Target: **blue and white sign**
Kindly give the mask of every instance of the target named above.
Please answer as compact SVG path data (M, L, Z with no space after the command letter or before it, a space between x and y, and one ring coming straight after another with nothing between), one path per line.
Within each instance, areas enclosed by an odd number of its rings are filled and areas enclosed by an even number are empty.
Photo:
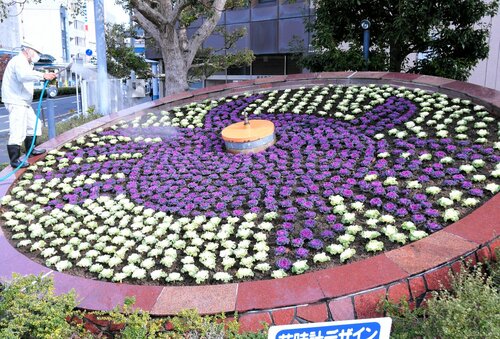
M389 339L392 321L391 318L386 317L384 318L378 318L354 320L331 322L313 323L290 325L274 326L270 327L268 334L268 339Z
M94 52L90 49L87 49L85 53L86 53L87 56L91 56L93 53Z

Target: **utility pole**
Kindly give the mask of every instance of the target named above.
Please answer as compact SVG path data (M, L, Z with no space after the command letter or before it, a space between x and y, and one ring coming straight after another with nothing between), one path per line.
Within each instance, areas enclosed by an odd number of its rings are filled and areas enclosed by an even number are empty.
M96 42L97 68L98 109L100 114L105 115L110 114L109 109L109 86L107 74L106 47L104 21L104 7L103 0L94 0L94 16L95 20Z

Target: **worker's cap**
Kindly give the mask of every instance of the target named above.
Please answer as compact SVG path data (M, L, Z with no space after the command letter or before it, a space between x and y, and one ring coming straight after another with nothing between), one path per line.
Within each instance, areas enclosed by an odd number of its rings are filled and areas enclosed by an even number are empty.
M39 54L44 54L41 51L42 48L30 42L26 41L24 41L21 46L24 48L28 48L33 50Z

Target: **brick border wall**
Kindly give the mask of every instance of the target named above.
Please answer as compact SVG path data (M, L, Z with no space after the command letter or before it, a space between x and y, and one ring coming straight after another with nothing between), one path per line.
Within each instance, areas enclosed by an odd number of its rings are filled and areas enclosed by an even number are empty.
M282 279L247 282L221 285L176 287L166 286L146 286L111 283L77 277L53 271L30 260L15 250L5 238L0 227L0 279L8 279L14 271L24 274L44 274L53 276L57 293L64 293L74 288L81 299L80 308L92 310L109 310L123 301L126 296L137 296L136 306L155 315L172 315L185 308L197 308L201 314L228 313L238 311L243 330L255 330L261 321L272 324L285 324L299 322L352 319L376 316L375 305L383 297L394 301L405 295L413 305L419 306L431 291L438 289L440 281L447 287L449 270L456 271L464 260L496 259L493 251L500 246L500 195L496 195L482 206L461 220L426 238L394 250L367 259L341 266ZM288 75L265 78L211 87L177 94L120 111L69 131L47 142L43 146L49 149L55 149L85 133L89 133L99 127L108 127L122 120L128 120L150 111L165 109L195 101L250 92L328 84L385 84L437 91L471 100L475 103L483 105L496 115L500 117L500 92L468 83L425 75L377 72L335 72ZM6 194L16 179L12 177L0 184L0 197ZM30 162L37 161L41 157L35 157ZM8 173L9 166L0 175Z

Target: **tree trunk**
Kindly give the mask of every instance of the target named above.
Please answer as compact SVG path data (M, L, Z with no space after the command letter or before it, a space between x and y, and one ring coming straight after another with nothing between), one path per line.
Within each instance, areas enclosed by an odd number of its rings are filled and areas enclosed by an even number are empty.
M165 95L169 95L181 92L189 89L187 78L188 71L184 62L183 58L176 54L178 53L172 53L172 55L166 51L163 52L163 57L165 76Z
M390 47L389 51L390 55L389 66L389 71L394 72L401 72L401 66L405 56L404 57L401 48L395 44L391 44Z

